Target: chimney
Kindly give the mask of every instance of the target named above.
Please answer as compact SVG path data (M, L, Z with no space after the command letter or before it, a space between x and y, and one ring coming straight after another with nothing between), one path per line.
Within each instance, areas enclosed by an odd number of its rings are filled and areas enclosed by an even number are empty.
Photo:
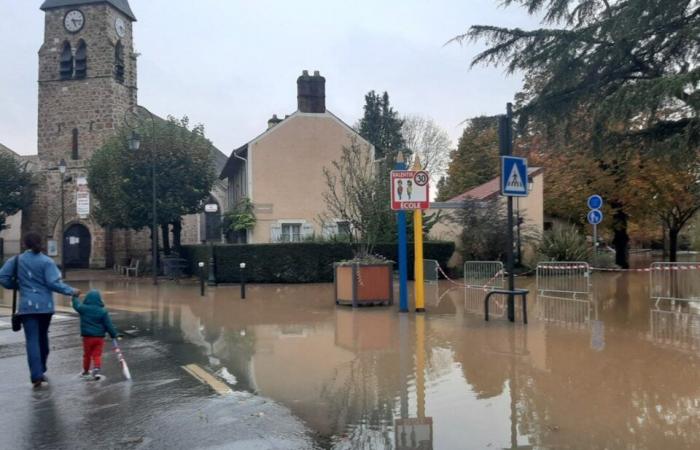
M325 78L320 75L319 71L315 71L313 76L309 75L308 70L304 70L301 76L297 79L298 95L298 111L305 113L323 113L326 111L325 104Z
M279 117L275 114L273 114L272 118L269 119L267 123L268 123L268 129L269 129L275 126L281 122L282 122L282 119L278 118Z

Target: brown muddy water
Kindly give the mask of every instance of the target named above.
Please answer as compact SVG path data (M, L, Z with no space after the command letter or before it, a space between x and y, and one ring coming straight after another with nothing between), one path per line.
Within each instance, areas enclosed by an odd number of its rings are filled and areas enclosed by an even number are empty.
M503 316L502 301L492 307L492 321L483 321L483 291L466 289L443 282L427 285L427 314L399 314L397 306L355 309L334 305L331 285L265 285L248 287L248 299L240 301L237 286L211 288L203 298L194 284L164 284L155 291L147 283L98 282L90 284L103 290L109 307L119 312L114 319L136 337L146 333L176 346L178 361L202 363L240 389L259 393L286 406L315 432L321 447L344 449L417 449L551 448L650 449L700 448L700 310L688 302L652 301L665 287L650 288L653 279L649 273L594 273L587 292L539 293L535 277L518 279L518 286L530 289L529 324L509 323ZM695 270L679 295L699 297L700 271Z

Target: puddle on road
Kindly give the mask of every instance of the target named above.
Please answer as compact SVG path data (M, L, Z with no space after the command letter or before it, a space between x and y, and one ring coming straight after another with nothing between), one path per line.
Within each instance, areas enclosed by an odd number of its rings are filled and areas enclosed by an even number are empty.
M279 285L249 286L247 300L239 300L237 286L213 288L202 299L195 284L163 284L155 295L148 284L95 283L96 287L116 292L109 299L126 307L114 316L120 326L136 325L142 334L151 334L173 345L179 363L207 365L214 372L224 369L236 380L236 388L256 392L284 404L318 434L321 445L340 449L423 448L448 449L483 448L699 448L700 440L700 310L663 301L657 305L649 298L660 290L650 288L650 273L595 273L588 293L572 295L552 289L530 297L528 325L507 323L498 304L491 309L494 316L489 323L483 322L483 292L475 293L443 283L427 285L427 315L399 314L396 307L353 309L332 304L332 285ZM519 287L529 288L534 295L539 287L534 278L518 279ZM688 289L700 291L700 272L696 271Z

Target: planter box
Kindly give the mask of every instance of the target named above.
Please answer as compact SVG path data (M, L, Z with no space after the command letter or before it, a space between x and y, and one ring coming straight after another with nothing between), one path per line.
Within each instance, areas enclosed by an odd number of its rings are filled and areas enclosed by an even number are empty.
M361 264L334 264L334 288L336 304L352 305L354 307L368 305L393 305L393 265L390 263Z

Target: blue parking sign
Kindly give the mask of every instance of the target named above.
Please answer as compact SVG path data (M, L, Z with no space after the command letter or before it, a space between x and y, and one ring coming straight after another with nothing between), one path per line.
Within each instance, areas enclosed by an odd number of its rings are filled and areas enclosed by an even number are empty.
M501 195L506 196L524 197L528 195L528 177L527 160L524 158L508 156L502 156L501 159Z

